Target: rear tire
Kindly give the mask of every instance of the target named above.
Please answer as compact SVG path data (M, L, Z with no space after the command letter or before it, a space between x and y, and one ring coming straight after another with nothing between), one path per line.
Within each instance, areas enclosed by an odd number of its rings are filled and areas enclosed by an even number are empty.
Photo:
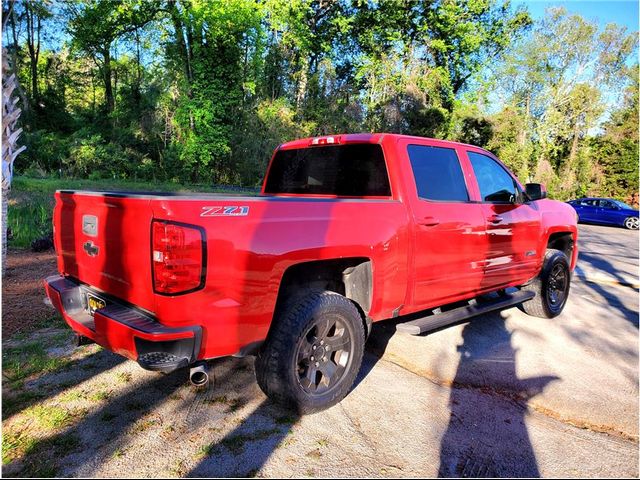
M638 217L627 217L629 218L625 219L624 224L625 228L632 230L638 230L639 226L639 221Z
M570 272L569 261L566 255L562 251L554 249L547 249L545 255L543 266L538 276L528 284L522 287L522 291L531 291L535 293L535 297L519 306L520 309L529 315L542 318L553 318L561 314L569 295L571 277Z
M328 408L342 400L350 390L360 369L364 350L365 338L364 323L357 309L352 302L343 296L329 291L314 291L289 303L280 316L275 319L268 337L256 359L256 375L259 386L269 398L302 414L312 413Z

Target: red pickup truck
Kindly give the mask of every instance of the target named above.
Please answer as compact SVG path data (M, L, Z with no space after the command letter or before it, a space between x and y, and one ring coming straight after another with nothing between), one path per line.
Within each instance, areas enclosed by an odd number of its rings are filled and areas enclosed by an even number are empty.
M46 293L81 341L93 341L150 369L164 372L190 366L192 383L203 384L208 380L205 361L224 356L256 355L256 377L261 388L271 398L306 413L323 409L340 401L351 388L361 364L365 341L373 322L399 317L397 329L414 335L494 309L517 305L529 314L549 318L558 315L564 307L577 254L576 214L569 205L548 199L541 184L527 184L525 188L492 153L471 145L395 134L347 134L297 140L279 146L272 157L260 196L201 194L57 191L54 215L54 235L59 275L45 279Z

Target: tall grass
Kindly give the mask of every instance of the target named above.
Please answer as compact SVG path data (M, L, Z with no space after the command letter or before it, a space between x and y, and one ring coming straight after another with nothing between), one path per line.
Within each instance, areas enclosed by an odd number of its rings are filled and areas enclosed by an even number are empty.
M8 214L8 225L11 230L12 234L10 245L14 247L21 248L29 247L33 240L49 235L52 230L52 208L44 202L31 202L21 204L13 204L9 203Z
M123 180L98 180L43 178L15 177L13 181L8 206L8 226L11 230L12 236L9 241L10 246L16 248L28 248L32 241L51 234L52 230L52 215L54 203L54 192L59 189L110 191L150 191L181 192L232 192L257 193L256 189L242 189L230 186L186 185L166 182L162 183L142 182L135 182Z

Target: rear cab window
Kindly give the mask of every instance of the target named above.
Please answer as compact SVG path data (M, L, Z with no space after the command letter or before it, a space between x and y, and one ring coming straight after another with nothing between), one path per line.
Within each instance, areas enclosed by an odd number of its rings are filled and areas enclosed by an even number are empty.
M357 144L318 146L305 148L282 150L276 152L269 170L264 190L264 194L293 194L326 195L342 197L391 197L391 190L386 166L381 144Z
M455 150L451 148L420 145L408 145L407 150L419 198L426 200L449 202L469 202L469 196L461 166Z

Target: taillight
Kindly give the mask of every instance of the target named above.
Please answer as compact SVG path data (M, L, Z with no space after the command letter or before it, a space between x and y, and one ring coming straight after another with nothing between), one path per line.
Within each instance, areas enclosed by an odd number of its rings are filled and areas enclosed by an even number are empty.
M154 292L167 295L187 293L204 287L205 259L205 239L203 230L198 227L175 223L160 221L153 221L152 226L152 267Z

